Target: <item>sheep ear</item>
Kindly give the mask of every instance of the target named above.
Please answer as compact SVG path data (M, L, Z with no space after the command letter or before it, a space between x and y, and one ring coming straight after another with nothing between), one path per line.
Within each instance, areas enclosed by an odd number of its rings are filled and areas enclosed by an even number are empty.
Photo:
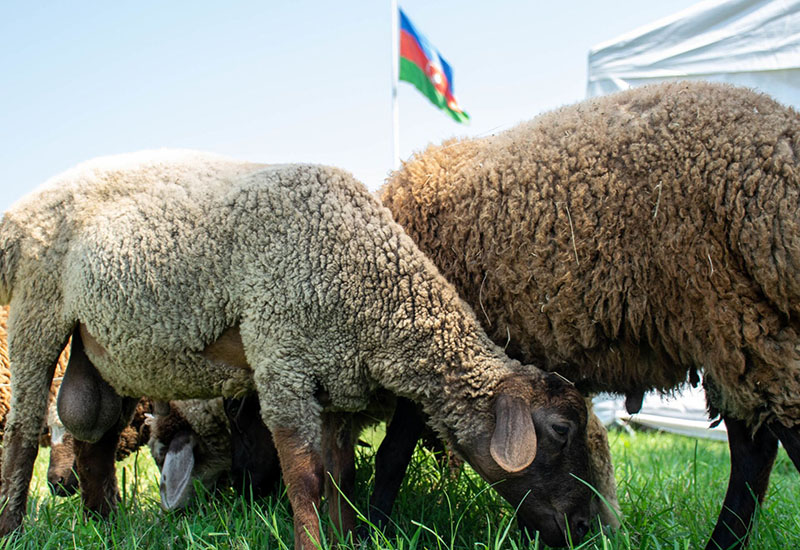
M175 435L169 446L161 472L160 487L161 505L164 510L171 510L183 507L188 501L191 496L192 488L192 476L195 464L194 449L197 440L188 432L183 431Z
M500 394L495 401L495 426L490 445L490 454L500 467L510 473L518 472L524 469L532 463L535 457L537 449L537 438L530 411L530 404L523 398L504 394Z

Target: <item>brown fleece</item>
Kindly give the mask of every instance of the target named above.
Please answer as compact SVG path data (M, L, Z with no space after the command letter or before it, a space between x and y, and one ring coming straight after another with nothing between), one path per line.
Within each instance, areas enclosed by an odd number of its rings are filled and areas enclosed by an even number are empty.
M633 395L652 389L669 392L680 385L694 369L704 369L712 407L747 422L751 429L774 419L789 427L800 423L800 357L797 352L800 306L800 166L800 120L796 111L749 90L719 84L678 82L639 88L565 107L488 138L448 142L417 154L389 179L381 194L383 202L473 308L492 339L524 362L544 361L547 370L558 371L586 391L605 390Z

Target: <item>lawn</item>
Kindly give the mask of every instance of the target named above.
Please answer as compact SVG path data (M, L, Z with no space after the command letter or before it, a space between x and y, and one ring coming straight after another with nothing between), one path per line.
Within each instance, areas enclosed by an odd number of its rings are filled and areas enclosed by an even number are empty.
M202 496L188 513L163 514L158 505L157 471L146 449L120 464L117 472L124 489L120 509L107 522L83 517L77 497L63 499L50 497L44 481L48 453L45 448L38 457L24 533L5 541L5 548L109 548L152 549L260 548L273 549L291 548L292 520L285 495L254 502L228 491ZM616 468L619 496L625 519L620 530L605 534L596 529L578 549L679 549L702 548L713 527L727 484L728 456L727 444L650 432L627 433L615 429L609 436ZM434 549L511 549L523 547L509 507L468 468L453 471L435 460L428 452L418 449L395 508L396 525L384 536L372 531L371 538L359 545L340 540L339 548ZM769 490L749 547L756 549L800 548L800 478L783 450L779 451ZM372 480L373 448L361 447L359 459L357 506L364 507ZM530 548L544 548L535 541Z

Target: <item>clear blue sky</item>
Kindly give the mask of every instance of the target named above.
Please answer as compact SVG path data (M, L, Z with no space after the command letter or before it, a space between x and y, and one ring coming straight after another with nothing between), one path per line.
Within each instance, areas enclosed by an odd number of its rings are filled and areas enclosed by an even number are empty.
M343 0L333 3L304 0L215 2L139 0L135 2L12 0L0 6L0 212L51 176L79 162L102 155L162 147L195 148L262 162L312 162L336 165L349 170L374 191L392 169L390 0ZM469 126L459 126L407 83L399 83L401 158L448 137L486 135L585 96L587 55L591 46L695 4L697 0L618 0L526 1L406 0L399 3L416 26L442 53L453 67L456 96L473 121Z

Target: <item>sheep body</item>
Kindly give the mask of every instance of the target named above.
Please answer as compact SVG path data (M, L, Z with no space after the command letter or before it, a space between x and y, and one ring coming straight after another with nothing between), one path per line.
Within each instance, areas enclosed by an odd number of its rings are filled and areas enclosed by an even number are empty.
M40 421L45 407L39 393L52 374L46 369L73 330L79 330L87 362L120 394L164 400L234 396L257 389L263 418L275 439L295 516L296 545L309 545L316 536L322 411L362 411L380 386L421 404L436 430L471 461L485 478L493 482L519 471L516 484L499 484L497 490L519 506L519 514L542 529L544 539L560 542L569 527L579 537L585 530L588 492L571 474L586 477L586 407L577 391L561 379L509 359L485 336L470 309L363 186L339 169L306 165L264 167L191 152L150 152L86 164L56 179L6 213L0 226L0 298L11 303L9 337L15 368L14 389L5 463L14 467L1 491L8 504L0 517L0 533L17 527L23 511L31 458L31 426ZM541 501L524 498L533 489L552 496Z
M720 415L728 428L731 468L727 494L707 549L738 548L746 541L757 503L764 498L779 439L800 471L800 351L798 347L800 295L800 248L798 160L800 153L800 118L795 111L753 91L720 84L677 82L635 89L565 107L492 137L452 142L420 152L391 177L381 192L383 203L478 314L492 339L521 361L543 361L545 368L570 378L583 392L606 391L627 394L626 407L635 413L646 390L670 392L688 380L696 383L702 370L710 416Z
M640 88L558 109L495 136L432 146L405 163L382 190L382 198L399 222L475 309L493 339L522 361L545 360L546 369L558 371L585 390L640 395L647 390L671 391L703 368L712 406L746 422L753 430L773 419L790 428L800 423L800 371L796 317L800 309L800 246L798 164L800 130L797 112L753 91L708 83L675 83Z

